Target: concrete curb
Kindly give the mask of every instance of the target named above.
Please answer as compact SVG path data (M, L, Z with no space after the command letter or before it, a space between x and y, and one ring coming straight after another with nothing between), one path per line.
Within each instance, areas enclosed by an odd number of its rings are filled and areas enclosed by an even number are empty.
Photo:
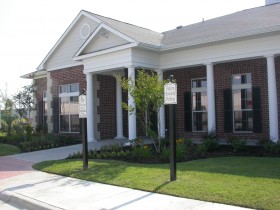
M9 191L1 191L0 194L0 200L8 204L16 207L21 208L28 210L64 210L64 208L61 208L48 204L32 198L22 195L21 194Z

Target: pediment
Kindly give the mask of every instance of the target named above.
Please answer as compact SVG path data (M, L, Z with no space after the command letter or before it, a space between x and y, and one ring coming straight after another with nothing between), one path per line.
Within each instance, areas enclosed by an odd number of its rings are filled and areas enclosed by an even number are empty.
M76 54L74 58L74 60L78 60L82 59L86 57L94 56L96 54L100 54L105 53L109 51L114 51L120 49L131 47L138 43L136 43L136 41L103 23L101 23L91 35Z

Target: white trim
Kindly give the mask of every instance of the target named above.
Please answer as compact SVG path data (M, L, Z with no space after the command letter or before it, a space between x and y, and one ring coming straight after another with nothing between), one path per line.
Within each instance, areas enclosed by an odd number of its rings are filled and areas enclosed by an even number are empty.
M252 93L252 104L253 102L253 98L252 77L252 73L241 73L239 74L232 74L231 76L232 90L239 90L246 89L250 89ZM251 111L253 114L254 109L253 108L253 103L251 109L234 109L234 95L232 91L232 123L232 132L235 133L253 133L254 128L252 126L252 131L249 130L245 131L241 131L235 130L235 112L238 111ZM251 77L251 81L250 83L240 84L234 84L232 83L233 79L234 76L238 76L239 75L250 75ZM253 119L252 117L253 121L251 122L254 122L254 117ZM237 103L239 103L238 101Z
M89 24L88 23L84 23L86 24L83 24L80 30L80 34L81 38L85 39L86 38L90 35L90 32L91 28ZM87 29L87 33L85 36L83 33L84 28L86 31Z
M192 132L196 133L199 132L204 132L204 133L208 131L208 102L208 98L207 87L192 87L193 81L196 80L205 80L207 83L207 77L204 77L200 78L192 78L191 81L191 104L192 120ZM207 109L205 110L198 110L200 111L193 110L193 93L206 93L207 99ZM195 125L194 122L194 116L193 118L194 113L206 113L207 115L207 130L194 130Z
M98 23L102 23L100 22L102 21L92 16L83 10L82 9L78 15L72 22L70 25L62 35L59 39L46 56L37 68L37 70L41 70L45 68L45 64L46 62L50 57L56 49L61 43L68 34L70 31L79 20L80 20L81 16L85 16L89 18Z
M83 63L81 62L76 61L79 63L65 65L61 66L54 67L49 69L46 69L46 71L51 71L63 69L67 68L72 67L83 65Z
M130 43L128 44L127 44L111 48L100 51L87 54L78 56L75 55L73 59L75 61L81 60L87 58L96 56L104 54L112 53L113 52L122 50L130 48L137 46L137 43Z
M112 50L115 51L120 50L131 47L137 46L138 43L135 40L124 34L105 24L106 23L100 23L98 26L90 36L87 40L75 54L73 58L74 61L78 60L106 53L109 53L105 51L113 52L112 51ZM99 35L99 34L102 29L105 29L125 40L129 42L128 46L124 45L126 47L121 46L113 48L108 49L103 51L98 52L90 53L86 55L81 55L82 52L94 38L95 36Z
M255 35L259 35L267 33L276 32L277 32L280 30L280 26L277 26L268 28L262 29L260 29L242 33L228 34L212 37L199 40L195 42L188 42L171 45L170 44L167 48L163 45L160 49L161 52L165 51L172 50L180 48L195 46L205 44L221 41L233 39L242 38Z

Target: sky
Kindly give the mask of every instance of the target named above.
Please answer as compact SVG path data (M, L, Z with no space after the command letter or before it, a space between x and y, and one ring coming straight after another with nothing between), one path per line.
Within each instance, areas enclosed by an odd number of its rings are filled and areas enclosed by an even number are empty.
M161 32L174 29L178 26L183 26L207 20L239 11L265 5L265 0L206 0L202 1L196 0L97 0L0 0L0 90L4 93L6 89L9 96L15 95L25 85L29 85L32 81L28 79L23 79L19 76L35 71L38 66L81 10L86 10L101 15L156 31Z

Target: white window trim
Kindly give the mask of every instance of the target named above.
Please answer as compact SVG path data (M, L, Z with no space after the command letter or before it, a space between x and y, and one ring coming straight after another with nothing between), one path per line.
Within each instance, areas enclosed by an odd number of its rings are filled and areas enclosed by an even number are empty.
M206 93L207 96L207 87L192 87L193 80L200 80L205 79L207 83L207 78L203 77L205 78L197 78L191 79L191 94L200 92L201 93ZM200 131L194 130L194 120L193 113L196 112L194 113L202 112L206 112L207 114L208 110L208 106L207 105L207 109L203 111L195 111L193 109L193 95L191 95L191 103L192 107L191 105L192 115L192 132L197 133L204 133L208 131ZM207 120L208 122L208 119Z
M232 113L232 120L233 122L232 127L233 133L240 133L249 134L254 132L252 131L235 131L235 127L234 112L237 111L253 111L253 109L242 109L234 110L234 97L232 93L232 108L233 106ZM251 89L252 91L252 82L244 84L232 84L232 90L247 89ZM250 73L244 73L242 74L235 74L231 75L231 81L232 83L232 78L235 76L242 75L246 75L250 74L251 76L251 80L252 78L252 74Z
M71 83L73 84L69 84L61 85L59 87L59 98L68 97L68 98L72 96L78 96L80 95L80 91L70 92L70 85L78 85L79 87L79 83ZM59 102L59 133L80 133L78 132L73 132L69 130L71 130L70 123L70 114L68 114L69 120L68 131L61 131L61 123L60 125L61 121L60 118L61 114L60 107L60 100ZM66 92L60 93L60 90L61 86L67 86L67 90L69 90L69 93L68 91ZM69 100L68 103L70 102Z

